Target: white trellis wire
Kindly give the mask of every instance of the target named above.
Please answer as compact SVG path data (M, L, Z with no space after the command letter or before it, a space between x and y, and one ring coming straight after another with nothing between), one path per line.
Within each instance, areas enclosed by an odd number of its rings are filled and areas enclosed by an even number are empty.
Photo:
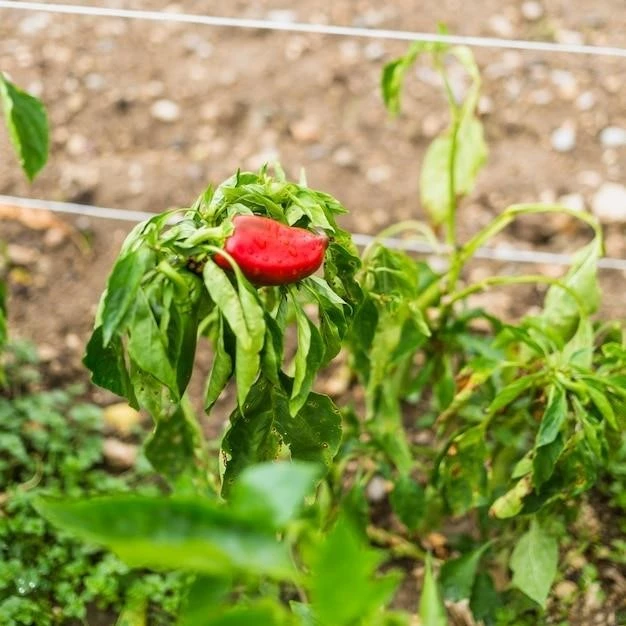
M510 49L556 53L579 54L626 58L626 49L612 46L597 46L591 45L507 39L491 37L467 36L383 29L364 28L323 24L291 22L273 20L212 16L172 12L122 9L97 6L34 2L24 2L17 0L0 0L0 8L28 11L38 11L51 13L177 23L248 29L280 31L327 35L410 41L435 42L476 47Z
M156 213L102 207L73 203L34 199L4 195L0 195L0 205L37 210L47 210L52 212L70 214L87 217L132 222L139 222L153 217ZM566 254L517 249L508 247L496 248L482 247L475 253L474 258L513 263L559 265L568 266L571 262L571 256ZM442 252L433 248L430 244L420 241L395 238L384 238L384 243L393 248L406 250L422 254L441 256ZM611 270L626 271L626 259L612 258L605 257L598 260L598 267ZM376 238L366 234L353 234L352 237L356 245L364 247L373 242Z

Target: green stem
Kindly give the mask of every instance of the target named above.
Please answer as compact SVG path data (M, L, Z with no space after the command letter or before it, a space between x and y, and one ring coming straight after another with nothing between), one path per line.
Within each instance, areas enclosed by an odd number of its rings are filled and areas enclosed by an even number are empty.
M167 261L162 261L158 264L157 269L179 287L186 292L188 289L188 285L184 280L174 269Z
M471 285L462 290L452 294L446 305L448 308L458 301L465 299L470 295L487 289L494 286L498 286L516 284L547 284L557 286L566 291L575 301L581 314L584 315L585 308L580 296L572 289L560 280L543 275L524 275L522 276L500 276L490 277L479 282Z

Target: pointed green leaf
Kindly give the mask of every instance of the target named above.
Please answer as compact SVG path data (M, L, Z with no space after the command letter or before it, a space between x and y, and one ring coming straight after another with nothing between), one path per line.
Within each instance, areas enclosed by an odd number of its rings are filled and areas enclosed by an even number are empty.
M429 553L426 558L425 569L425 574L419 606L419 612L422 626L448 626L448 622L445 607L435 578L432 569L432 559Z
M471 551L458 558L451 560L445 562L440 571L440 582L442 591L445 598L455 602L470 598L475 581L479 563L490 544L487 543Z
M0 72L0 97L10 138L21 165L28 178L32 180L43 167L47 161L49 148L47 115L41 101L21 90L11 82Z
M155 259L154 251L147 247L142 247L125 255L117 261L108 280L102 315L103 338L104 346L108 345L114 333L118 332L120 327L135 303L142 278L154 263Z
M273 532L262 528L211 501L198 498L166 497L142 497L124 494L120 495L74 501L39 500L37 507L40 513L55 525L84 540L104 545L113 551L132 567L162 569L178 569L201 573L222 575L238 572L290 579L292 571L287 546L279 543Z
M555 538L546 533L537 520L533 518L529 529L519 540L511 556L510 566L513 572L512 584L543 608L545 608L546 601L557 571L558 553L558 545Z

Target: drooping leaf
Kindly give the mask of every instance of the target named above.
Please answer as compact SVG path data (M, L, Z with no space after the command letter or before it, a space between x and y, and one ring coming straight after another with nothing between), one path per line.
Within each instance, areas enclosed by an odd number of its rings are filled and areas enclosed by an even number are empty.
M202 445L202 435L192 409L188 400L184 397L181 402L171 414L160 416L156 423L154 431L145 445L146 456L155 469L175 486L179 493L185 490L206 492L208 485L208 473L206 453Z
M512 584L543 608L545 608L546 601L557 571L558 553L558 545L556 539L547 533L534 517L529 529L519 540L511 556L510 566L513 572Z
M170 390L174 398L179 396L177 376L169 359L167 349L167 336L159 327L148 298L148 292L141 288L136 293L134 312L128 345L128 352L133 361L143 370L151 375Z
M312 392L308 396L305 403L296 415L291 415L285 408L284 400L286 396L277 388L273 388L276 427L284 442L288 444L292 458L304 461L319 463L324 467L329 468L339 448L342 434L341 425L341 415L338 408L328 396Z
M568 341L575 334L581 315L590 315L597 310L600 300L600 292L597 280L597 263L603 248L602 241L598 235L575 255L571 267L561 282L578 296L578 303L571 294L557 285L550 286L545 298L543 311L539 317L540 326L558 334L562 341Z
M121 257L116 263L107 282L107 287L102 314L103 342L106 347L113 336L118 330L135 303L142 278L147 271L154 263L155 257L154 252L149 248L144 246Z
M274 533L210 501L195 496L191 499L179 497L146 497L124 494L113 496L74 501L39 500L37 507L40 513L55 525L84 540L104 545L113 551L132 567L147 567L159 570L176 569L207 574L225 575L240 572L290 579L292 572L287 546L278 542Z
M317 328L311 321L303 310L294 299L297 329L298 345L295 360L295 375L289 405L290 414L294 415L298 413L306 401L315 377L324 357L324 347L321 336Z
M491 576L486 572L480 571L476 576L471 598L470 603L470 607L473 615L476 620L482 620L486 626L495 626L496 622L496 613L503 603L501 596L496 590Z
M97 326L93 332L87 346L83 362L92 373L92 379L93 383L111 391L116 394L127 399L133 408L138 408L137 402L124 357L124 353L122 343L119 337L114 337L105 349L103 342L103 331L102 326Z
M226 386L233 372L233 360L226 345L226 328L222 317L220 314L217 328L217 332L214 347L214 353L212 367L207 382L205 393L204 407L207 414L215 403Z
M276 406L272 392L272 386L267 380L261 377L253 387L248 395L243 407L237 407L230 416L230 427L222 441L222 450L228 457L222 484L222 495L227 496L236 478L245 468L258 463L273 460L277 455L281 447L282 441L275 425L276 416L284 411L288 413L287 407Z
M420 178L421 201L429 213L434 224L443 223L452 205L450 195L450 167L453 142L452 134L449 129L446 133L436 138L429 147L424 158ZM482 124L479 120L473 117L469 117L459 125L456 138L454 178L454 188L457 196L466 195L472 191L478 174L486 161L487 151Z
M549 400L542 418L536 440L536 448L550 444L556 439L559 432L567 417L567 403L565 391L560 385L553 385L549 391Z
M0 71L0 98L10 138L23 170L31 181L43 167L47 161L49 144L48 135L48 122L45 110L41 102L36 98L21 90L11 82Z
M406 72L410 69L417 59L420 54L432 48L432 44L424 42L413 42L405 55L385 65L381 78L381 89L384 103L388 111L393 115L397 115L400 111L401 93Z

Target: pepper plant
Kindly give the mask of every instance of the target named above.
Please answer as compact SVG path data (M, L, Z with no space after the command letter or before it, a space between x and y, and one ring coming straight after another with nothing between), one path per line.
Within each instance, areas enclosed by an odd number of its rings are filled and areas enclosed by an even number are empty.
M399 580L397 572L381 573L382 555L366 545L366 540L390 549L391 555L425 563L419 613L424 624L439 626L448 623L443 603L468 602L475 619L487 624L522 623L524 612L536 624L559 570L559 537L575 513L569 505L595 484L621 445L626 414L626 349L622 324L592 320L600 302L596 264L603 251L601 228L591 215L550 204L511 205L466 242L458 239L459 200L470 192L487 156L482 124L476 113L481 76L468 48L419 43L383 70L382 92L389 111L399 113L402 84L416 60L427 54L441 75L450 111L450 126L430 145L422 165L419 195L428 220L393 225L359 256L348 233L337 224L344 207L328 194L286 180L281 169L239 172L217 187L207 189L192 206L157 215L131 231L108 280L84 360L95 382L150 413L155 427L144 449L152 465L170 482L172 497L111 496L95 500L41 501L39 510L55 523L88 540L109 546L132 566L187 570L196 574L180 624L317 624L338 626L409 623L409 614L388 609ZM559 279L537 274L496 276L468 284L465 270L478 249L514 221L526 215L558 211L580 220L589 231L591 241L574 256L570 269ZM205 386L204 407L209 414L232 379L237 389L217 460L186 395L199 338L208 338L214 359ZM516 283L547 287L541 312L513 323L471 306L472 294ZM313 389L319 372L343 350L359 393L341 406ZM410 234L426 239L448 262L441 271L386 242ZM388 480L383 513L395 516L397 533L376 523L381 511L371 510L364 494L375 478ZM434 563L427 553L431 534L459 518L471 523L471 533L452 535ZM461 63L470 84L461 98L448 79L448 63ZM495 583L490 571L504 568L505 585ZM239 230L245 218L256 227Z

